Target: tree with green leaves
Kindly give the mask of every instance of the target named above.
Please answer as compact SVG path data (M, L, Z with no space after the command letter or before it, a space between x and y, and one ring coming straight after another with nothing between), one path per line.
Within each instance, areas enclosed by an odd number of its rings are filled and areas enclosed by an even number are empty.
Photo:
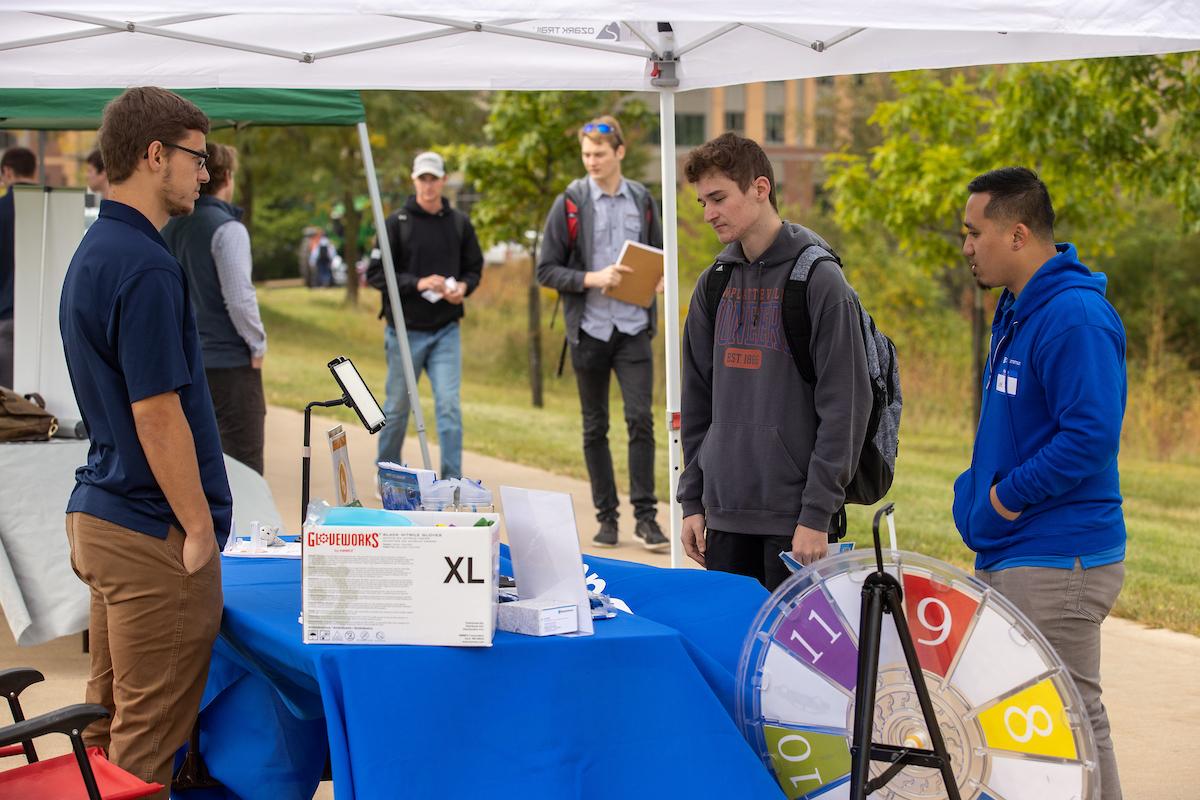
M826 159L836 222L851 235L886 235L915 266L940 280L947 304L955 308L973 284L960 256L965 185L976 175L996 167L1018 164L1037 169L1052 191L1061 228L1086 241L1093 250L1111 251L1114 234L1130 221L1137 201L1166 196L1177 206L1185 230L1200 231L1200 177L1194 168L1200 151L1200 56L1190 54L1095 60L951 71L901 73L893 76L898 98L878 105L869 122L882 132L882 141L864 154L838 153ZM983 346L981 294L976 292L975 352L978 364Z
M578 130L581 123L604 112L618 115L625 129L627 142L624 172L635 174L644 157L635 144L643 138L649 113L644 104L618 92L527 92L503 91L492 96L491 112L483 129L486 145L444 148L453 155L482 198L472 207L472 220L484 242L528 242L532 264L536 265L542 225L553 200L581 170ZM534 269L530 272L528 295L528 351L532 405L543 406L540 290Z
M363 199L367 193L357 130L349 127L252 127L228 133L219 131L213 138L234 144L239 149L238 202L246 208L245 221L252 235L257 271L263 267L270 276L293 275L303 228L313 224L341 227L341 251L348 267L347 302L358 302L354 266L361 252L361 229L374 225ZM487 110L482 95L474 92L407 92L375 91L362 93L383 202L398 205L412 190L410 175L413 156L435 142L453 140L477 142Z

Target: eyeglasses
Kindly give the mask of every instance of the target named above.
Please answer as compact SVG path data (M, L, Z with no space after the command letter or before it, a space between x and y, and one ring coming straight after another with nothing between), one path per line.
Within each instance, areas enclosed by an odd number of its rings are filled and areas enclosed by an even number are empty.
M202 151L198 151L181 145L169 143L162 143L163 147L179 150L193 156L198 159L196 166L198 172L205 169L208 154ZM148 159L148 152L143 155L143 159Z

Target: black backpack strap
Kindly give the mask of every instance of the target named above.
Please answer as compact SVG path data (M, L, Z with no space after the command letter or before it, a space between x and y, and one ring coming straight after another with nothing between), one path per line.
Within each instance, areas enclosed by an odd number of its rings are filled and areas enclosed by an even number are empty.
M580 192L586 183L584 179L576 179L570 183L563 193L563 205L566 225L568 233L567 244L567 258L568 264L577 242L580 219L580 209L582 205L582 198L578 196ZM565 361L569 346L569 340L564 336L562 348L558 362L556 377L562 377L565 366ZM552 330L562 302L562 293L557 293L548 328Z
M457 209L451 208L450 212L453 216L456 237L461 242L465 233L467 218L466 214Z
M576 179L571 182L563 192L565 222L568 234L567 241L567 262L569 263L571 254L575 249L578 238L579 227L582 223L581 211L586 199L586 179Z
M720 300L723 295L732 275L733 266L725 262L716 261L709 269L705 284L705 297L704 308L711 324L715 326L716 318Z
M844 538L848 531L848 527L847 516L844 503L834 514L831 521L831 527L828 533L828 542L832 544Z
M558 377L562 377L565 365L565 362L569 347L569 341L564 335L560 357L558 362L556 376Z
M410 214L403 210L397 212L394 216L397 232L397 240L399 243L401 252L407 251L412 235L412 228L413 224ZM393 260L397 265L401 262L399 254L393 252Z
M830 262L841 268L840 260L832 252L813 242L802 249L790 275L783 295L782 312L784 332L794 360L803 379L811 384L816 383L816 375L811 353L812 322L807 297L808 286L813 270L822 262Z

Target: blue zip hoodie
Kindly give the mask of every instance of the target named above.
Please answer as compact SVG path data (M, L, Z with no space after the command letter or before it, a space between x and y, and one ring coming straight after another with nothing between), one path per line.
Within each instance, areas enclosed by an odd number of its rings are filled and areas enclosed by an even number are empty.
M1126 334L1118 314L1105 297L1106 277L1079 263L1074 245L1058 244L1058 253L1033 275L1018 298L1006 289L1000 298L992 328L991 351L984 379L983 402L971 465L954 483L953 518L965 544L977 553L976 569L985 569L1015 557L1081 557L1124 546L1126 532L1121 505L1117 459L1126 395ZM1022 512L1015 521L1007 521L993 509L989 494L993 484L1005 509Z

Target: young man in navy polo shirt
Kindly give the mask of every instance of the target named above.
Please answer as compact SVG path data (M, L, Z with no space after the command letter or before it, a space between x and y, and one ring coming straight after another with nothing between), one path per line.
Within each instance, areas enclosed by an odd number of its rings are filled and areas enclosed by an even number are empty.
M105 748L113 762L145 780L170 785L173 757L194 724L222 611L219 551L231 528L232 502L185 275L158 233L171 216L189 214L208 175L205 168L207 117L190 102L161 88L130 88L106 107L99 139L111 190L68 267L60 306L60 328L75 395L92 441L87 464L76 471L77 483L66 510L73 569L91 587L91 672L85 700L106 706L112 714L110 725L95 722L84 734L88 744ZM155 796L168 799L169 788Z

